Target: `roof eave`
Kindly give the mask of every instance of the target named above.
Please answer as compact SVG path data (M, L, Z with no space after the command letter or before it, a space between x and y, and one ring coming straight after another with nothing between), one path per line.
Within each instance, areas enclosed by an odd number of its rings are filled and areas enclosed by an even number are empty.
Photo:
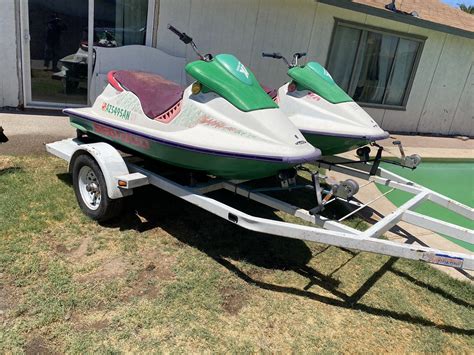
M474 32L469 31L438 23L407 15L401 14L383 9L378 8L363 4L353 2L349 0L316 0L314 1L329 5L355 11L362 12L367 14L384 18L395 21L446 33L473 39L474 37Z

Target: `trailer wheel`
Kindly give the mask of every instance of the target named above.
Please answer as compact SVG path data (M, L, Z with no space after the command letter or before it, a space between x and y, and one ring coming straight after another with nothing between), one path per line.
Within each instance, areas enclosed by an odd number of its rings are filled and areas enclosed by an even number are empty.
M86 154L82 154L76 158L73 164L72 174L74 191L79 205L82 211L91 219L102 222L110 219L120 214L123 206L123 199L112 199L108 197L106 183L102 172L98 164L93 158Z
M369 156L371 150L370 147L366 146L359 148L356 151L357 156L361 157L365 157Z

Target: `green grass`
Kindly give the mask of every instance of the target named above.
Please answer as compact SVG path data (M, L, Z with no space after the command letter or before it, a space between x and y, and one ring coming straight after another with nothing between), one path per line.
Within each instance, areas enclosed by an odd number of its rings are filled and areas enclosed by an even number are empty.
M0 352L97 352L106 353L129 352L201 352L208 351L255 352L314 352L471 352L474 346L473 285L453 279L425 264L248 232L156 189L140 189L127 203L127 210L120 219L106 225L99 225L83 216L76 203L64 161L48 157L0 157ZM247 200L225 195L223 199L238 203L238 207L259 215L292 220L283 214L261 209ZM357 219L350 221L352 226L360 226L364 223Z

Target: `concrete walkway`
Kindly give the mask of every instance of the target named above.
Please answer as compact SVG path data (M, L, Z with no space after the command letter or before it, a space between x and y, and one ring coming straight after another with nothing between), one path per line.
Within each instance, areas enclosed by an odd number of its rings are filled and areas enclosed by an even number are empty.
M388 139L378 142L379 144L383 146L385 151L384 156L388 157L392 156L396 157L400 156L399 148L392 143L393 141L398 140L402 142L406 155L418 154L425 159L439 158L446 159L474 159L474 139L469 139L466 137L444 137L424 136L402 135L393 134Z
M44 144L56 141L57 140L75 136L75 129L70 126L68 118L63 115L57 115L53 116L49 115L25 114L10 113L0 113L0 124L4 129L4 133L9 139L8 143L0 145L0 155L5 155L46 154Z

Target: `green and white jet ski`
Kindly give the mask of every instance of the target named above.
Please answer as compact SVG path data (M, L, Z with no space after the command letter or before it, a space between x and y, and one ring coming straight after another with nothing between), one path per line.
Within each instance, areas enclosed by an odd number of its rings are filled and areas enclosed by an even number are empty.
M230 179L252 179L275 175L280 171L320 158L320 151L307 142L302 134L288 119L258 83L253 73L230 54L200 55L191 37L170 26L168 27L186 44L191 44L201 60L186 64L185 71L197 81L183 90L179 85L155 74L122 70L113 71L108 74L108 85L90 108L65 109L64 113L68 114L72 125L80 131L120 145L149 157L180 167Z
M309 62L304 65L298 65L298 60L307 53L295 53L291 63L279 53L262 53L263 56L283 60L289 68L287 73L292 80L276 90L267 89L268 94L273 98L310 143L319 148L324 156L342 153L389 137L389 133L381 129L375 121L336 84L327 70L317 62Z

